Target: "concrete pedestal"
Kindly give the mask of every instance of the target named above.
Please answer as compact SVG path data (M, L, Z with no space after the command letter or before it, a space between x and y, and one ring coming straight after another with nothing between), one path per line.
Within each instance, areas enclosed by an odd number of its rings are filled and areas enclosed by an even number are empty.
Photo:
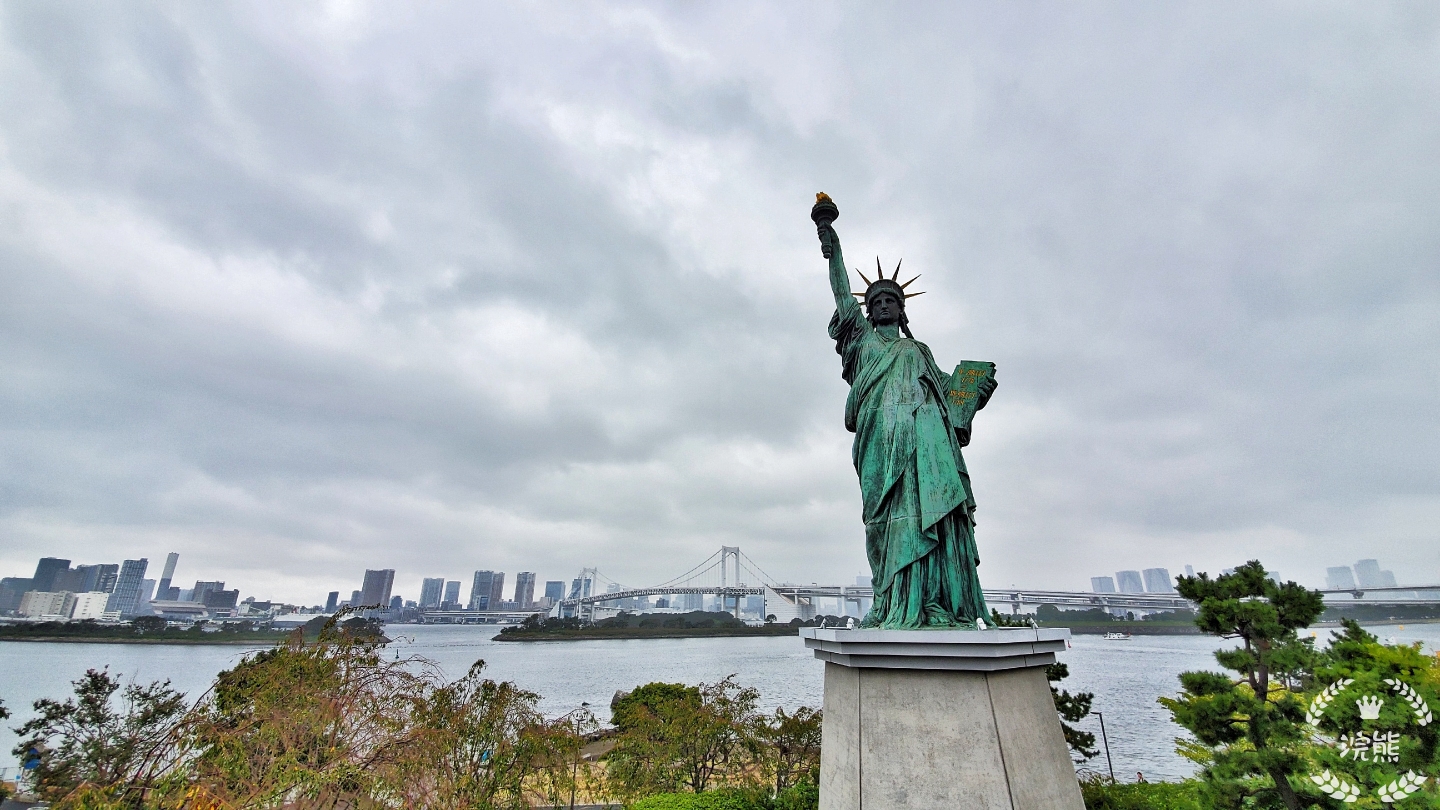
M1044 672L1070 636L1066 629L1006 628L982 631L917 631L806 629L800 635L825 665L820 810L897 810L901 808L964 808L968 810L1083 810L1082 798Z

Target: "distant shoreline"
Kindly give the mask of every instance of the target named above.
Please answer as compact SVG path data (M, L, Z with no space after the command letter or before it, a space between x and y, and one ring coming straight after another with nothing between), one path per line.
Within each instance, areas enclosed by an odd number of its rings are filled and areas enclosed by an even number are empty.
M18 642L128 644L151 645L185 645L196 646L201 645L216 646L271 646L284 642L288 637L236 638L134 638L95 636L8 636L0 635L0 642ZM218 632L206 635L219 636Z
M764 627L723 628L612 628L543 631L513 631L497 634L491 638L496 641L564 641L649 639L798 636L798 628L787 625L769 625Z

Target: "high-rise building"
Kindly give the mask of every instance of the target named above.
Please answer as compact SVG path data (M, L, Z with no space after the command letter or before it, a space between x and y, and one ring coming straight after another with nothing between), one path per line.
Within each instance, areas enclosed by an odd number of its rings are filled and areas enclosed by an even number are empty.
M137 600L135 610L137 615L149 615L152 611L149 604L154 597L156 584L156 580L151 579L142 580L140 592Z
M232 590L226 590L222 589L206 590L202 602L207 608L218 609L226 609L236 607L238 600L238 589Z
M544 594L545 598L551 600L551 604L561 601L564 597L564 581L546 581L545 585Z
M459 599L462 583L459 581L447 581L445 585L444 594L442 604L458 605L460 601Z
M391 598L391 593L395 571L391 569L367 570L363 580L360 598L361 606L368 607L377 606L381 609L387 608Z
M501 610L502 608L505 573L496 571L492 580L489 603L491 610Z
M1194 577L1195 573L1194 569L1192 565L1187 564L1185 567L1185 575L1188 577Z
M333 591L328 593L325 608L325 613L333 613L338 609L339 597L339 591Z
M137 560L124 560L120 567L115 588L107 602L106 612L119 612L122 617L134 615L143 585L144 575L148 566L148 559L141 558Z
M191 601L202 604L206 603L206 598L207 594L218 591L223 591L225 588L225 581L197 581L191 591Z
M175 600L178 596L178 588L176 594L172 596L170 592L172 585L173 575L178 562L178 553L171 552L167 556L165 565L162 572L162 576L157 586L156 599L161 600Z
M86 566L79 566L74 568L69 568L56 572L51 585L51 592L63 592L76 593L85 591Z
M528 609L534 604L535 572L521 572L517 574L514 596L514 601L519 611Z
M1349 566L1326 567L1326 588L1330 590L1355 590L1356 584L1353 572Z
M33 590L33 579L29 578L6 577L0 580L0 614L13 612L17 611L24 594L29 591Z
M362 590L353 590L348 604L351 608L361 606L361 600Z
M118 576L119 565L115 564L77 565L75 570L85 572L83 587L83 592L113 592Z
M442 601L445 581L443 578L425 578L422 582L422 588L418 606L422 609L430 609L439 607Z
M468 605L468 610L499 610L503 597L504 573L486 570L474 572L470 599Z
M1097 593L1115 593L1116 589L1114 579L1108 576L1100 576L1096 577L1091 577L1092 592Z
M1385 587L1382 573L1377 560L1373 559L1358 560L1354 565L1354 571L1358 586L1364 588Z
M1162 568L1149 568L1142 572L1145 591L1151 593L1173 593L1174 589L1168 569Z
M32 581L32 590L44 592L52 592L55 578L61 571L68 570L71 562L69 559L52 558L46 557L39 560Z
M395 595L390 598L388 605L391 611L399 611L403 609L404 603L403 597L399 595Z
M1398 587L1397 581L1393 572L1389 570L1383 570L1380 572L1382 584L1381 587L1386 587L1391 588Z
M1145 591L1143 579L1139 571L1131 570L1117 571L1115 577L1119 593L1142 593Z

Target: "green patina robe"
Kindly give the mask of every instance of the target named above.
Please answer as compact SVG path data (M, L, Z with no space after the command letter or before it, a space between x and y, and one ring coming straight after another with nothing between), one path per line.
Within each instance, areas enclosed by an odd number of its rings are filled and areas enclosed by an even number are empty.
M968 427L961 426L946 397L949 376L939 370L926 344L872 327L847 289L844 297L837 294L837 309L828 329L843 360L843 376L851 387L845 409L845 426L855 434L852 456L862 490L867 552L876 599L861 626L889 628L972 627L976 618L988 616L976 569L979 562L973 531L975 503L960 448L968 442Z

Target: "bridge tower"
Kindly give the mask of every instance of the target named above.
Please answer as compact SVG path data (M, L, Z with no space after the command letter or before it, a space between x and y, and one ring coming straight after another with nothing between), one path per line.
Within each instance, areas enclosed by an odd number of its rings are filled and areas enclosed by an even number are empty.
M720 571L722 592L720 596L720 607L722 612L731 610L727 606L728 597L723 593L723 589L727 587L727 565L732 558L734 565L734 577L733 582L728 584L737 587L741 585L740 563L740 547L721 546ZM740 614L739 605L740 597L737 593L734 597L735 602L733 615L738 618Z

